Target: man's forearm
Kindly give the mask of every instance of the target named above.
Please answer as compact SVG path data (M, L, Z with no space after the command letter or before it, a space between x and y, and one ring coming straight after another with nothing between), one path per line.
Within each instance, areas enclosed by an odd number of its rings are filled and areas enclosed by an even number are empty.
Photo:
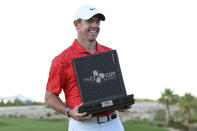
M65 114L66 105L65 105L59 97L59 96L51 92L47 91L46 90L45 97L45 103L50 107L56 111L60 113Z

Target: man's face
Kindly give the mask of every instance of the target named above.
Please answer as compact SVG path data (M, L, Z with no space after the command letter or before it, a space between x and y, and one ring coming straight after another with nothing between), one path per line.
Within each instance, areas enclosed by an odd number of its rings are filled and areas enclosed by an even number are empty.
M95 16L87 20L80 20L82 21L78 23L77 29L78 33L78 37L83 40L86 41L90 42L95 41L99 33L100 29L100 20L98 16Z

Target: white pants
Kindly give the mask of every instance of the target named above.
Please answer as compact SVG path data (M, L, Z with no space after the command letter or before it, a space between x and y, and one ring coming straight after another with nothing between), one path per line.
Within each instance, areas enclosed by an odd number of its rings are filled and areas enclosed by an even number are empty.
M104 123L100 124L97 123L97 119L95 118L91 118L87 120L83 121L78 121L72 118L69 118L69 127L68 131L124 131L124 128L119 118L119 117L116 118L111 120Z

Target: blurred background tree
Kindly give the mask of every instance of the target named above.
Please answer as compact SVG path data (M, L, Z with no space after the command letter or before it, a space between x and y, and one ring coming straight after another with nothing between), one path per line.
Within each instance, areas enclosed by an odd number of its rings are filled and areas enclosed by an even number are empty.
M180 96L179 102L180 108L183 109L184 109L184 121L183 119L184 123L184 124L188 124L190 117L190 113L191 109L195 109L197 106L197 102L196 98L189 93L185 93L185 95L181 97Z
M169 122L171 117L170 109L170 105L176 104L178 101L178 95L174 94L172 90L168 88L166 88L159 99L159 102L166 105L166 121Z

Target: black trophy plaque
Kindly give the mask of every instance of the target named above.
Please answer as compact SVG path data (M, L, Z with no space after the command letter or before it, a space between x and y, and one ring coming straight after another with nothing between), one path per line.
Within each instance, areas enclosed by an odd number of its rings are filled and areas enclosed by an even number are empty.
M74 67L80 93L81 99L82 99L83 105L79 107L79 111L80 113L85 112L87 112L87 114L92 114L102 112L108 110L120 108L121 107L125 107L134 104L134 100L133 95L127 95L124 84L122 74L120 68L118 57L116 50L111 50L113 51L104 52L87 56L81 57L76 58L72 59Z

